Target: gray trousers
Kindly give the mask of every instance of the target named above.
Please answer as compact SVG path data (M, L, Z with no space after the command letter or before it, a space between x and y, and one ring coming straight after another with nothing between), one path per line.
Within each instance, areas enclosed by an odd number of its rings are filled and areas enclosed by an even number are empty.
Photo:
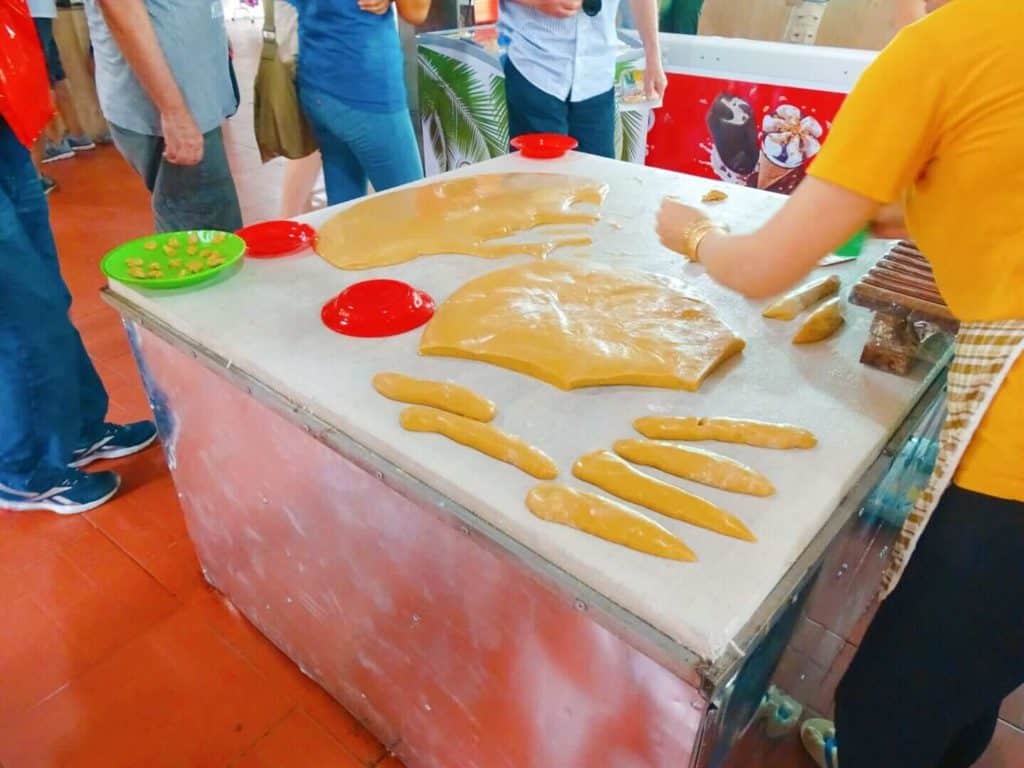
M152 195L152 204L157 232L166 232L207 229L232 232L243 226L238 197L227 159L220 127L204 135L204 154L201 162L194 166L181 166L170 163L163 157L165 144L162 137L139 134L111 124L111 133L115 144L122 155L141 177Z

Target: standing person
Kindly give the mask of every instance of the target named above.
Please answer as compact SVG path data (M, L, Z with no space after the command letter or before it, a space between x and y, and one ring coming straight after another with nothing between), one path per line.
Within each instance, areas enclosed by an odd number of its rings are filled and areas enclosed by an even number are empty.
M510 136L542 132L565 134L576 139L582 152L613 158L615 154L615 131L616 111L614 87L618 40L616 26L620 0L500 0L499 35L508 46L504 64ZM646 58L645 86L649 99L662 98L667 84L658 37L658 0L630 0L634 23L643 44Z
M229 71L228 47L221 0L87 0L86 7L95 56L96 78L101 107L110 125L115 145L142 178L151 193L157 231L163 232L198 229L237 230L242 224L238 197L225 152L221 124L237 109Z
M836 726L819 721L804 725L805 742L819 764L856 768L967 768L984 753L995 729L1001 701L1024 682L1024 256L1024 168L1012 160L1024 153L1024 5L1002 0L928 0L929 15L906 28L884 49L848 96L808 176L777 215L753 235L729 236L698 210L667 199L658 217L661 241L705 266L712 278L748 296L764 297L781 291L811 270L819 258L844 242L888 204L904 202L906 229L933 265L937 286L961 324L948 381L947 414L935 473L908 520L883 583L885 599L836 695ZM880 211L889 228L900 221L889 206Z
M60 272L46 201L26 147L45 128L42 120L24 129L20 143L9 123L25 126L27 110L36 110L29 100L48 99L46 79L35 80L24 67L0 77L0 509L20 510L41 509L69 515L86 511L106 502L117 492L120 481L115 472L84 473L80 468L98 459L126 456L148 447L157 435L151 421L124 426L104 423L109 398L68 315L71 299ZM21 57L42 56L37 39L5 30L4 46L18 47Z
M29 5L46 63L52 98L55 102L57 110L69 133L62 137L56 125L56 119L48 126L47 135L41 136L32 149L33 161L38 169L44 164L74 157L75 153L95 149L95 144L83 129L74 104L70 85L66 77L53 31L53 23L57 16L56 0L29 0ZM55 180L39 172L44 191L47 195L56 188Z
M408 107L402 53L392 0L294 0L299 13L299 49L297 80L302 107L314 130L321 151L328 203L334 205L366 195L368 181L378 192L423 178L423 169ZM398 13L411 24L421 24L429 11L430 0L397 0Z

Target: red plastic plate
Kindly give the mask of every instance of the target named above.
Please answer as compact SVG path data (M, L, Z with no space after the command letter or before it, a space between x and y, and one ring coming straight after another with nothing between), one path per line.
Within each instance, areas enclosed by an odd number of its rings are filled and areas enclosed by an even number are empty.
M353 284L324 305L321 315L322 321L329 329L344 335L365 338L395 336L415 329L427 323L434 314L435 303L432 297L404 282L386 279L378 279Z
M547 133L537 133L518 136L512 139L511 143L512 147L519 150L524 157L539 159L551 159L561 157L567 152L574 149L578 146L578 141L571 137L559 134Z
M272 258L292 254L309 247L315 240L316 232L310 225L288 220L275 220L258 223L239 230L235 233L247 243L247 256L254 258Z

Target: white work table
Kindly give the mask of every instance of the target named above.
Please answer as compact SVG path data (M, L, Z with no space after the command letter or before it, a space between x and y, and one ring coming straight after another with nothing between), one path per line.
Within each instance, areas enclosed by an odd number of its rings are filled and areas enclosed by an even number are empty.
M562 391L535 379L480 362L418 356L419 331L384 339L354 339L332 333L320 323L320 307L349 284L374 277L399 278L429 292L440 303L469 279L523 260L488 261L464 256L433 256L388 268L358 272L339 271L311 251L275 260L249 260L227 281L186 292L157 293L113 283L113 293L297 403L407 473L424 482L707 661L716 661L832 514L918 400L924 387L921 377L899 378L858 363L871 315L848 306L846 327L833 340L801 348L789 342L799 324L763 320L760 303L750 302L710 282L700 266L687 264L658 244L653 216L666 193L696 202L714 184L707 180L575 154L557 161L535 162L512 156L464 169L462 174L522 171L576 174L607 182L610 189L591 247L558 251L556 258L588 257L595 261L677 276L717 308L724 321L748 343L744 352L710 376L698 393L631 387ZM740 516L760 539L746 544L649 513L695 550L700 562L689 564L660 560L533 517L523 502L535 480L513 468L437 436L407 433L397 424L401 405L381 398L370 383L381 370L456 381L492 399L500 410L495 424L543 449L557 461L566 484L585 489L570 473L576 458L634 434L630 424L636 417L653 414L724 416L791 422L814 430L821 444L811 451L774 451L712 443L702 445L754 466L776 483L777 495L763 500L672 480ZM713 211L737 232L751 230L782 203L781 196L724 186L731 198ZM877 242L861 260L827 270L843 276L844 293L884 249ZM316 227L337 211L331 208L306 217Z

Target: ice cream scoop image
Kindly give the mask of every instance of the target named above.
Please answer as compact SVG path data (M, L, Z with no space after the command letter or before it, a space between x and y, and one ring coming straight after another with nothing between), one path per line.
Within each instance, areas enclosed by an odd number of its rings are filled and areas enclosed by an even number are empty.
M785 104L778 107L774 113L765 116L762 123L762 128L764 135L762 151L772 163L787 168L796 168L815 156L820 151L821 145L820 141L823 131L821 124L814 117L802 115L800 110L793 105Z
M806 163L820 152L823 129L817 118L802 115L800 109L790 104L783 104L764 117L761 128L763 133L758 170L758 187L788 194L793 191L804 175Z

